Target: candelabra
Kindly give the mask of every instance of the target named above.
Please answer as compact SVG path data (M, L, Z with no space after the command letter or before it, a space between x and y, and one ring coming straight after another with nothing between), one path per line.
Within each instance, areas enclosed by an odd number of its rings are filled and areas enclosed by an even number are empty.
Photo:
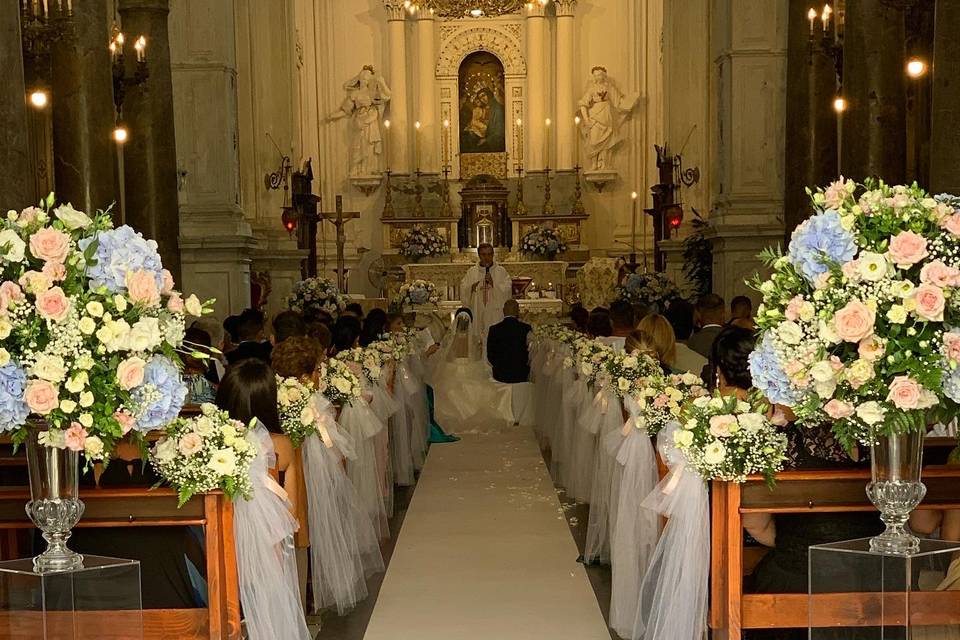
M449 175L451 171L450 165L444 165L443 170L443 188L441 202L441 217L447 218L452 217L452 211L450 203L449 190Z
M550 177L551 171L549 167L544 169L544 176L545 180L544 185L544 199L542 212L544 216L555 215L555 208L551 200L551 179Z
M586 213L582 198L581 176L580 178L581 168L578 163L574 168L575 174L575 179L574 196L571 208L572 215L583 215Z
M149 74L146 58L146 38L141 35L134 41L134 47L136 54L136 65L133 76L127 76L125 64L125 36L115 25L113 37L109 45L112 65L113 92L115 106L118 117L122 114L122 110L127 88L142 85L147 81Z
M425 210L423 206L422 199L424 189L421 182L422 171L418 168L415 172L416 177L415 186L415 201L414 216L420 218L425 216Z
M392 173L390 169L386 169L384 173L385 178L384 185L385 191L384 206L382 214L382 218L393 218L395 214L392 200L391 177Z
M70 38L74 35L73 26L73 0L21 0L21 34L24 57L32 61L36 68L46 67L44 63L50 54L50 43Z
M522 165L517 164L515 168L517 175L517 200L515 210L515 215L519 217L525 216L528 212L527 208L524 202L524 196L523 192L524 184L524 171Z

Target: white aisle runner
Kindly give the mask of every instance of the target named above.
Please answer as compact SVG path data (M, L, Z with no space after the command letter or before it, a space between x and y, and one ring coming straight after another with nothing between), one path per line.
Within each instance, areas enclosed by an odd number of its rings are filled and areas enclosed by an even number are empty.
M586 574L576 560L578 552L531 430L523 427L506 427L500 432L464 435L460 443L433 445L409 509L365 637L369 640L604 640L610 637Z

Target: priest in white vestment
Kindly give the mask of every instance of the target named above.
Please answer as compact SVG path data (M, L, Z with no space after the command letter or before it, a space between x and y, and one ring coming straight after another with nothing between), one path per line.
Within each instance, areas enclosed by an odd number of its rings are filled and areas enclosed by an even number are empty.
M479 263L469 269L460 284L461 299L464 305L470 308L474 316L473 329L473 338L484 350L480 353L485 353L486 339L489 328L503 320L503 304L512 297L512 278L502 266L494 263L494 249L492 245L484 243L478 246Z

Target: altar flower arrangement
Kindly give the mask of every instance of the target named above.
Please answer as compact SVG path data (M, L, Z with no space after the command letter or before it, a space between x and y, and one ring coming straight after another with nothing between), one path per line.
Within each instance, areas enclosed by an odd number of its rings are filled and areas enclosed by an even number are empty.
M409 259L416 261L425 257L446 255L449 251L449 246L447 241L436 228L419 225L413 225L401 240L400 247L401 254Z
M150 451L150 461L159 475L177 490L180 507L196 494L219 489L231 499L251 497L250 467L258 452L256 444L248 437L252 427L230 418L227 412L219 410L215 405L207 403L201 405L201 415L189 418L178 418L163 428L164 434Z
M178 415L188 392L179 374L177 351L183 348L185 317L206 314L211 306L190 295L185 299L175 289L171 274L162 266L156 243L125 225L114 229L109 212L100 211L91 216L66 204L55 205L53 193L36 207L8 212L0 224L0 431L10 431L16 445L27 441L31 424L48 429L39 434L40 445L84 453L88 460L108 459L117 440L132 431L138 437L171 421Z
M384 360L384 354L373 344L366 348L358 347L337 353L335 359L343 362L349 365L353 364L370 383L377 383L381 378L383 374Z
M319 371L317 389L330 403L338 407L348 406L360 398L362 394L362 386L360 380L350 369L347 364L336 359L329 359L319 364Z
M679 427L674 432L674 442L690 466L705 480L721 480L743 483L749 474L763 474L769 486L773 485L775 474L782 469L786 457L787 439L766 416L768 406L762 399L740 400L734 396L718 396L699 396L684 407L679 418Z
M538 255L548 257L552 257L559 253L567 251L568 247L557 230L551 227L541 226L541 227L530 230L521 238L520 248L521 252L532 255Z
M628 273L617 289L617 299L631 303L657 308L663 311L672 301L683 298L681 292L677 285L664 274L656 272L648 273Z
M650 436L655 436L671 421L678 420L686 404L696 398L708 395L708 391L700 377L689 372L681 374L672 374L652 376L644 380L644 384L634 388L629 397L638 405L634 426Z
M306 316L322 311L334 316L345 309L347 302L345 297L340 293L336 284L329 278L313 277L302 280L296 284L287 300L288 307Z
M770 401L791 407L802 425L830 422L835 435L847 448L857 441L870 445L880 436L924 431L928 424L947 421L957 413L960 392L960 202L950 196L933 197L917 186L891 186L871 180L862 185L841 178L824 189L809 191L816 214L795 229L786 256L771 250L763 255L773 274L754 283L764 296L756 317L762 336L750 360L754 384Z
M395 299L394 305L402 308L414 306L437 305L440 301L440 295L435 284L429 281L421 279L417 279L410 282L405 282L399 289Z
M281 430L290 438L292 445L296 448L300 447L305 439L316 432L316 417L309 405L310 398L316 391L312 383L306 383L294 378L282 378L277 375L277 388L278 410Z

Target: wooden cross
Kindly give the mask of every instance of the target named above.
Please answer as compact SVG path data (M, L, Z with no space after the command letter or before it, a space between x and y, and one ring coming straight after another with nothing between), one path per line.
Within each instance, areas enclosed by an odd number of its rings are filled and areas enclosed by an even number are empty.
M358 219L361 213L356 211L347 212L343 211L342 195L336 195L336 207L334 212L322 212L319 214L322 220L330 221L336 229L337 267L336 271L337 275L338 287L342 293L346 293L346 277L347 271L345 267L345 250L346 238L344 230L345 224L352 219Z

